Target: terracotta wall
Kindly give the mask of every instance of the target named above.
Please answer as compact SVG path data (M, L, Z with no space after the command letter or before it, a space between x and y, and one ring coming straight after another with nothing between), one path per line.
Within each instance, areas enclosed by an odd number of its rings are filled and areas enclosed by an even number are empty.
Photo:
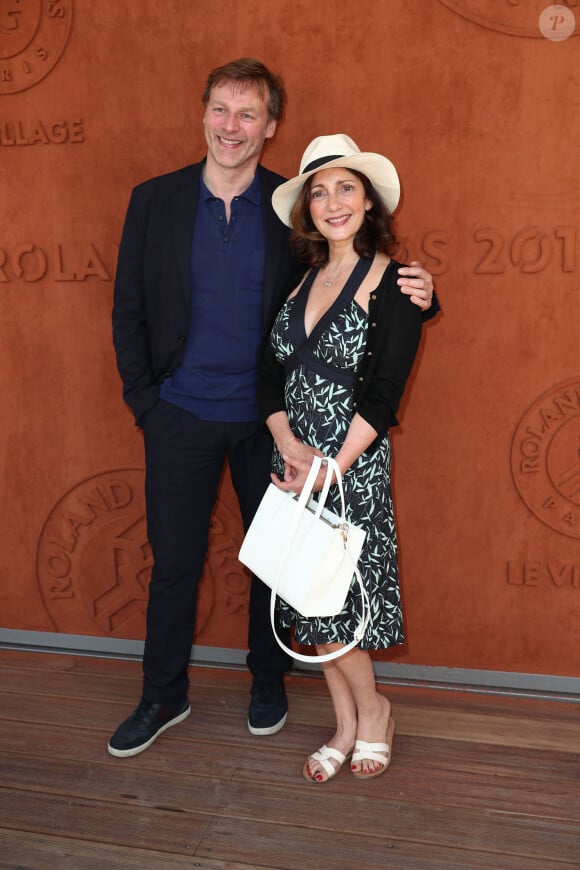
M387 658L406 663L567 675L580 673L580 373L578 343L580 304L580 38L560 39L573 15L580 24L579 3L569 0L540 32L537 22L546 0L342 0L256 0L197 3L185 0L0 0L0 374L3 398L0 623L3 627L141 639L150 556L144 527L142 442L123 403L110 340L110 314L116 246L130 189L137 181L195 160L203 154L200 95L208 69L236 56L252 53L283 73L291 96L287 119L266 151L267 166L293 174L304 146L315 135L344 130L365 149L384 151L398 166L405 190L398 220L402 257L420 257L436 275L444 313L425 333L420 359L393 444L408 643ZM226 478L213 526L211 555L203 582L198 643L244 648L248 580L236 561L241 522Z

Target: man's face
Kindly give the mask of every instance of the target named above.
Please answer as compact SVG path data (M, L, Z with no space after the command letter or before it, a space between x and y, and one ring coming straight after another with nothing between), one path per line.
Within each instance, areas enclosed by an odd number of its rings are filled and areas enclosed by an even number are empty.
M257 87L253 85L241 90L230 81L212 88L204 117L204 128L208 151L208 160L225 169L235 169L257 165L265 140L273 137L277 121L270 119L266 100L262 98Z

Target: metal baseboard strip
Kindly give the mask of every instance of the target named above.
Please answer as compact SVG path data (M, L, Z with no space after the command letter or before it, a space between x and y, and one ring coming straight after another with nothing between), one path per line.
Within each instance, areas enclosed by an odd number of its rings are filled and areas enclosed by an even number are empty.
M375 671L378 683L464 692L507 695L580 703L580 678L554 675L441 667L435 666L395 664L375 661ZM143 652L144 642L136 640L8 629L0 629L0 648L25 651L98 657L140 662ZM193 645L190 663L201 666L245 669L246 652L243 650ZM298 673L321 677L321 668L315 663L311 666L300 663L294 670Z

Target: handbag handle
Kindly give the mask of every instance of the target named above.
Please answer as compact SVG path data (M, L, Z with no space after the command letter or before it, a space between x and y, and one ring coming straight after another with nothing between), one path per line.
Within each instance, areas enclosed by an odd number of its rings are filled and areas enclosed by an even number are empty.
M315 656L305 655L297 652L285 645L276 632L275 619L275 606L277 590L283 571L284 564L290 550L300 522L301 515L312 495L313 487L321 467L326 463L326 475L316 511L315 517L319 518L326 500L334 472L341 496L341 521L346 523L344 491L340 469L337 462L333 458L314 456L311 467L298 501L294 525L288 537L289 542L281 562L280 572L271 592L270 615L273 632L278 645L295 659L308 663L323 663L336 659L345 654L358 645L364 634L370 618L370 602L357 565L353 560L353 573L358 583L361 600L361 615L352 641L333 652ZM346 555L350 556L347 548Z

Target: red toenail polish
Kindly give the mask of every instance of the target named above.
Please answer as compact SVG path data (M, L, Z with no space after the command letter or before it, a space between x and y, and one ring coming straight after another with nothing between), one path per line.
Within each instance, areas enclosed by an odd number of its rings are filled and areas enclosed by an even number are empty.
M322 776L321 774L317 774L316 777L315 777L318 782L322 781Z

